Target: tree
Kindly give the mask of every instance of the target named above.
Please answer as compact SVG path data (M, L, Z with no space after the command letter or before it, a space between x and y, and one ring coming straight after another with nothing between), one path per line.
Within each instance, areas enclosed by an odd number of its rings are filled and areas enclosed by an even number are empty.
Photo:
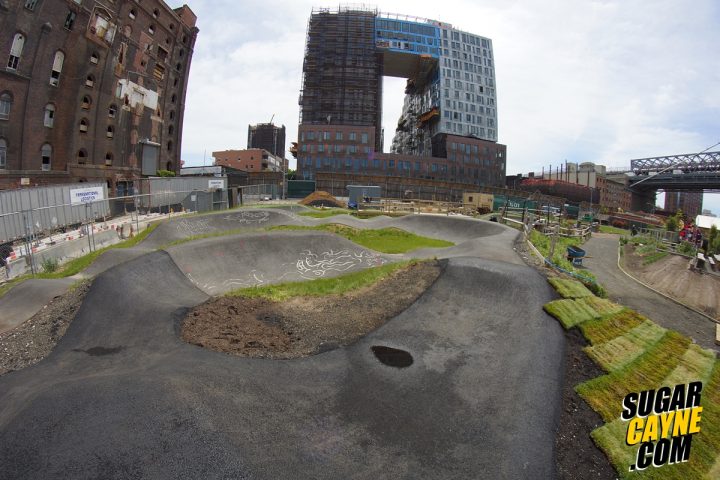
M667 218L665 225L667 231L671 231L674 232L678 230L679 226L679 222L676 214L675 216L671 216Z
M718 235L718 231L716 225L712 225L709 233L708 242L708 253L712 254L716 254L720 252L720 236Z
M295 180L296 170L292 169L288 169L287 173L286 174L286 179L289 180Z

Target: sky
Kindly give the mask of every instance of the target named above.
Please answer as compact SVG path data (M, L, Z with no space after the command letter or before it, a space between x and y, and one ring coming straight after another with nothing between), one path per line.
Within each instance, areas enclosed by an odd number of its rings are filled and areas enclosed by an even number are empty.
M493 39L496 70L499 142L507 145L507 174L526 173L570 162L590 161L610 167L628 167L631 159L699 152L720 141L720 69L717 64L720 41L720 3L716 0L626 0L622 1L546 0L423 1L386 1L366 6L385 12L406 14L451 23L454 27ZM247 125L271 121L287 127L287 147L297 139L298 105L307 22L313 7L337 8L338 4L299 0L165 0L174 8L186 2L198 17L198 36L193 55L185 106L182 157L186 165L212 164L211 151L247 148ZM385 78L383 103L385 135L388 146L403 103L404 79ZM705 194L704 206L720 215L720 194Z

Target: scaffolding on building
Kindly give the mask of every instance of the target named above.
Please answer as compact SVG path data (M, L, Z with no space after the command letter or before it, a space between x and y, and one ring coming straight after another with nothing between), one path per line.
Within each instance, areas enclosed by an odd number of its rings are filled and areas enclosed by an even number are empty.
M300 98L300 124L376 126L376 148L380 150L382 107L382 66L374 44L375 11L343 7L338 12L327 9L313 10L308 24L305 55L303 67L303 83Z

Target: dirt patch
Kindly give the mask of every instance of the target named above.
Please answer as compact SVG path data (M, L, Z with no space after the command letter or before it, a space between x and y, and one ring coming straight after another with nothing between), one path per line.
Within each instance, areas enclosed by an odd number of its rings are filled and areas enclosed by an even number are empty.
M628 243L624 248L622 261L627 270L635 277L659 291L716 319L720 310L720 278L711 273L704 273L688 268L691 260L685 257L671 254L659 260L648 265L643 265L643 257L636 253L636 248Z
M328 207L343 208L347 206L335 198L335 197L324 191L315 191L303 199L298 203L302 205L318 207Z
M562 408L556 442L558 478L570 480L581 479L616 479L617 475L606 456L594 443L589 433L604 424L602 418L576 393L574 386L605 373L587 356L582 348L588 344L577 327L565 332L567 346L566 350Z
M320 297L297 297L283 302L237 297L222 297L213 299L192 309L183 323L181 330L182 338L187 342L213 350L240 356L281 359L295 358L319 353L350 344L377 328L409 307L437 278L441 272L441 265L438 261L423 262L400 269L390 276L363 290L346 294Z
M74 318L81 304L91 285L91 281L85 281L63 294L53 299L49 304L28 320L14 329L0 335L0 375L27 367L37 363L48 355L65 333L70 323Z

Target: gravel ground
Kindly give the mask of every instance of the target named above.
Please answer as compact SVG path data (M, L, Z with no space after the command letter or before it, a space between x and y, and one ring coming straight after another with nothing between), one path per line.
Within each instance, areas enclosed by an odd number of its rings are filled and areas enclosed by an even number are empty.
M320 297L299 297L280 302L239 297L224 297L214 298L192 309L182 326L182 337L188 342L213 350L242 356L283 359L300 357L328 351L343 345L349 345L407 309L437 278L442 270L438 261L419 263L400 270L389 277L363 290L340 295L332 295Z
M56 297L46 306L24 323L16 328L0 335L0 375L30 366L40 361L48 355L65 332L78 310L91 285L91 281L84 281L62 295Z

